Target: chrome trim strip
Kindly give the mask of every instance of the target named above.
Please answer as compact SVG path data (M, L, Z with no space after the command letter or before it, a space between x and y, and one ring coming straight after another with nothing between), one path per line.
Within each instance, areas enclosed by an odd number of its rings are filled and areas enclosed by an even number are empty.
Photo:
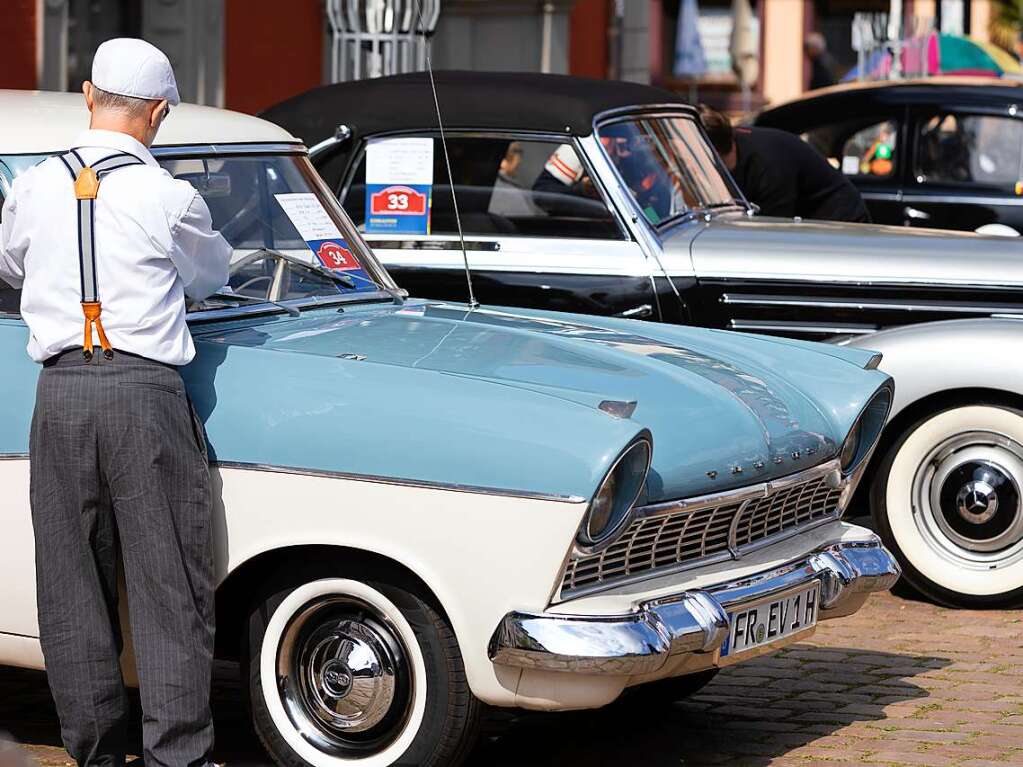
M29 460L29 453L11 453L9 454L0 454L0 461Z
M836 299L809 299L768 295L723 293L719 300L721 304L752 306L773 306L863 310L867 309L901 311L940 311L952 313L1016 313L1023 312L1023 304L1009 305L989 305L969 304L962 302L915 302L877 301L835 298Z
M716 285L739 282L747 284L752 281L769 284L781 284L790 285L794 282L803 283L831 285L849 285L869 287L942 287L978 289L1013 290L1023 287L1023 281L998 283L974 281L940 281L917 277L893 278L866 278L837 275L817 275L795 274L779 277L778 273L762 273L749 271L739 274L734 272L724 273L701 272L700 280L710 285ZM693 277L693 272L676 271L669 273L669 277ZM1010 243L1012 238L1006 238Z
M801 322L737 320L729 320L728 328L734 330L763 331L795 332L816 333L829 335L838 334L851 334L864 335L878 331L877 325L842 324L838 323L824 324L817 324Z
M815 581L820 582L818 622L848 615L860 609L869 594L890 588L902 573L898 564L873 533L868 534L858 541L833 541L783 565L735 580L696 590L688 590L639 604L633 612L622 615L584 615L511 612L497 626L488 646L488 655L495 664L545 671L625 676L654 673L664 666L670 657L682 654L708 654L709 667L725 665L759 655L757 650L721 659L720 652L730 625L729 610L735 611L810 585ZM810 634L809 628L784 637L777 644L791 644Z
M636 508L637 517L648 518L685 511L694 511L712 506L733 505L749 499L763 498L772 493L785 488L824 476L840 468L839 460L833 459L816 466L782 478L740 488L709 494L688 499L668 501Z
M206 155L271 154L306 154L306 148L297 138L295 142L268 142L176 145L161 145L151 148L151 154L156 158L171 158L183 155L201 154Z
M459 484L400 478L396 478L345 472L309 469L267 464L227 461L211 461L211 467L229 469L246 470L366 482L380 484L486 495L577 504L586 503L587 499L577 496Z
M919 194L911 191L904 193L902 201L909 203L944 205L951 204L983 204L1009 206L1023 206L1023 199L1008 196L1002 197L945 196L941 195L939 199L934 193L928 194Z

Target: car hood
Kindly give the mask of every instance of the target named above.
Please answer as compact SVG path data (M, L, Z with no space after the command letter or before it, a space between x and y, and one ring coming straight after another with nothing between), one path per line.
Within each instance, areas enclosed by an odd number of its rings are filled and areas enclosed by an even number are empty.
M833 456L867 399L888 378L880 372L862 370L871 352L724 332L534 311L484 308L471 311L460 305L409 301L404 306L364 305L337 310L308 311L300 318L193 328L203 359L230 359L235 352L261 350L289 354L291 360L263 357L259 372L247 374L272 378L279 369L309 369L289 385L294 398L301 401L305 385L320 411L339 418L339 433L352 433L352 419L376 411L380 428L354 431L360 443L339 469L386 475L404 460L393 442L421 445L436 454L449 456L417 479L499 486L546 481L545 491L589 497L617 453L644 428L653 435L654 457L648 488L651 501L685 497L757 482L802 470ZM593 469L575 484L556 467L568 455ZM375 467L364 461L379 433L391 440ZM258 437L223 436L244 453ZM334 398L314 378L322 375L338 383ZM558 454L553 466L535 465L548 449ZM442 476L461 462L466 473L460 477ZM476 465L484 455L505 468ZM398 473L423 472L410 466Z
M771 279L777 280L898 283L903 284L935 283L957 285L1023 286L1023 238L1009 238L939 230L799 220L729 214L714 218L692 241L692 260L700 278ZM689 238L679 238L669 247L688 248Z

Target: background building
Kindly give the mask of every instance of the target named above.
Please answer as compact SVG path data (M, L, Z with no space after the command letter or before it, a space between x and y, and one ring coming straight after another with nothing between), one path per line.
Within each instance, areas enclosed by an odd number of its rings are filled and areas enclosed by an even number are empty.
M746 93L733 70L734 24L738 0L423 0L442 4L432 47L434 67L563 72L595 77L618 77L669 87L699 99L734 106L742 99L748 107L797 95L809 85L810 64L802 51L805 34L818 30L825 38L840 74L857 62L850 35L854 13L894 11L940 29L987 39L992 22L999 12L999 0L743 0L752 12L744 29L750 55ZM183 99L253 112L338 76L336 30L326 10L331 2L354 2L366 15L390 3L400 11L411 8L411 0L2 0L0 35L5 40L5 66L0 68L0 87L77 90L87 73L96 45L114 35L140 36L167 50L177 72ZM676 75L680 20L688 5L694 16L681 19L696 25L703 48L702 68L696 73Z

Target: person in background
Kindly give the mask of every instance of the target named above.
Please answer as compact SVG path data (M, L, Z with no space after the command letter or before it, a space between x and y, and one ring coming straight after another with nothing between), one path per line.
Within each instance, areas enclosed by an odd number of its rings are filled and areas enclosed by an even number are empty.
M827 49L825 38L818 32L811 32L804 40L804 51L811 63L811 76L809 86L810 90L827 87L837 83L833 59Z
M859 191L817 151L792 133L769 128L733 128L727 117L705 105L700 105L700 116L709 137L746 199L759 207L762 215L768 216L868 223L870 218Z

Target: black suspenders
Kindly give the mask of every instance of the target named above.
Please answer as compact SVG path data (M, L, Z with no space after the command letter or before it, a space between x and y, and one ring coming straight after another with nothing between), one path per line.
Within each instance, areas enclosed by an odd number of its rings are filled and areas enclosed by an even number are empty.
M75 195L78 202L78 244L81 286L81 303L85 319L83 353L87 360L91 360L93 353L93 337L92 328L95 324L104 356L112 360L113 350L105 334L101 320L101 310L96 273L95 234L95 204L101 179L107 174L122 167L144 164L142 160L130 154L120 152L104 157L88 167L75 149L59 157L68 170L74 182Z

